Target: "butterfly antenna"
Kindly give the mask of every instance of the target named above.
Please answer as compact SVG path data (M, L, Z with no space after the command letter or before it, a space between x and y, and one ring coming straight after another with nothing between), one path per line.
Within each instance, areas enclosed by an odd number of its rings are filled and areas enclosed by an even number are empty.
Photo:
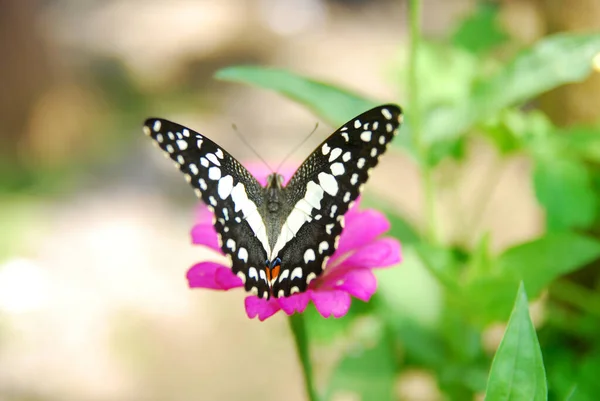
M262 161L265 166L273 173L274 171L270 166L260 155L250 144L239 131L236 125L232 124L233 129L234 131L245 145L253 152L258 159Z
M280 171L279 170L283 165L301 146L305 144L310 137L315 133L318 127L319 123L317 122L314 128L310 134L303 139L301 143L300 143L287 154L277 168L276 171Z

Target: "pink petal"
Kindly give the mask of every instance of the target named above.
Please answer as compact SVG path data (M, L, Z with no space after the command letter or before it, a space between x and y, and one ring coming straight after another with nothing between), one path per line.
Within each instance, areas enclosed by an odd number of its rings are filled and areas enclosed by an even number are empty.
M195 220L196 224L211 224L213 216L213 214L201 200L196 207Z
M397 264L402 260L400 243L396 239L387 237L375 240L371 243L360 248L346 259L342 261L340 266L336 267L335 269L341 268L342 270L358 268L371 268L386 267Z
M215 273L215 282L224 290L228 290L234 288L243 287L244 285L243 281L236 275L235 275L230 268L223 268L221 269L217 269Z
M351 302L350 295L344 291L338 290L327 290L325 291L311 291L310 296L314 303L316 308L323 317L327 318L332 315L336 318L342 317L348 312Z
M307 292L292 295L286 298L278 298L278 302L281 308L287 315L291 315L295 313L295 312L302 313L305 309L307 305L310 300L310 296L309 294L312 290L305 291Z
M345 219L345 227L341 235L337 250L330 263L331 263L340 256L351 250L355 249L371 242L380 235L389 230L390 226L389 222L383 214L373 209L364 210L347 213Z
M263 321L273 315L280 310L279 304L275 298L267 300L252 295L245 298L245 305L247 316L251 319L258 316L259 320Z
M344 291L357 298L363 301L368 301L375 292L377 288L377 281L371 270L367 268L357 269L349 271L342 277L337 280L332 285L333 288Z
M227 274L236 278L241 282L241 280L236 276L234 276L229 268L214 262L201 262L191 267L188 271L186 276L190 288L204 288L220 290L227 290L238 285L234 285L233 279L224 282L229 286L225 286L217 278L225 277Z
M218 237L213 225L211 224L196 224L193 228L191 234L193 243L199 245L203 245L215 250L222 254L222 251L218 243Z

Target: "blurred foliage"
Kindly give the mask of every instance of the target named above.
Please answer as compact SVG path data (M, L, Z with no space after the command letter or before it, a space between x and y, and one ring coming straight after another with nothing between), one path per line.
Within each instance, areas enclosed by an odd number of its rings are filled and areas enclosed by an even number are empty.
M593 400L600 392L595 375L600 367L600 304L597 269L583 285L567 278L600 260L600 242L597 230L600 195L600 126L557 127L535 105L535 97L562 85L586 79L593 71L592 58L600 53L600 34L558 34L545 37L531 47L518 49L516 53L505 52L511 37L499 27L497 7L486 2L457 26L448 42L423 40L418 50L418 70L407 86L419 89L418 105L400 103L409 112L395 148L412 156L424 174L438 170L443 160L453 159L459 164L469 157L464 143L475 138L483 138L505 159L517 154L531 159L530 181L536 198L546 217L545 233L495 254L490 248L491 233L483 234L472 246L460 250L424 234L437 229L432 215L417 227L391 206L382 205L392 224L391 233L403 243L403 267L379 272L379 292L369 304L355 303L346 319L325 321L310 308L306 315L311 341L329 343L339 338L351 338L347 353L338 364L323 395L329 400L339 391L357 392L363 400L394 400L395 377L410 368L432 373L446 399L468 400L485 393L485 400ZM246 83L275 91L299 102L333 125L339 125L380 102L336 86L285 71L252 66L237 66L218 71L218 79ZM490 323L509 322L495 356L484 345ZM541 301L547 313L536 321L540 342L528 311L527 297ZM407 84L407 57L401 57L394 67L400 88ZM378 328L357 339L351 333L367 318ZM412 130L410 118L418 111L421 131ZM423 143L424 151L415 148L415 143Z

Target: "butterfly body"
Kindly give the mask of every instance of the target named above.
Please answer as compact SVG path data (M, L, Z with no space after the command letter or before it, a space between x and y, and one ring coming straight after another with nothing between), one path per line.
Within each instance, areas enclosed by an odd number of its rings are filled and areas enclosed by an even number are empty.
M330 256L335 252L344 222L344 213L351 207L378 161L399 128L402 115L400 108L394 105L384 105L366 112L345 124L327 139L309 156L286 184L281 175L275 173L268 177L266 186L262 186L238 161L216 144L197 132L163 119L147 119L144 130L185 175L187 180L195 189L197 194L215 215L215 226L223 252L231 258L233 272L243 281L246 291L263 298L284 297L304 291L323 272Z

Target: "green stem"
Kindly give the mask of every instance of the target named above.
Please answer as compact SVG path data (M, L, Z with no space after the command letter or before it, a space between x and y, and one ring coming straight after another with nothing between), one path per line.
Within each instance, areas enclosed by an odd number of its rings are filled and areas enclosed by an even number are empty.
M410 43L409 66L408 77L409 117L410 126L413 133L413 140L420 159L421 177L425 202L426 235L430 243L434 244L438 244L437 216L435 204L435 186L433 180L433 172L428 160L428 148L426 144L423 140L423 136L418 83L418 75L419 67L418 62L419 56L418 56L421 39L421 0L409 0L409 9Z
M297 313L289 316L288 320L294 339L297 351L302 367L306 390L309 401L318 401L319 399L313 383L312 365L310 359L309 348L304 318L302 314Z

